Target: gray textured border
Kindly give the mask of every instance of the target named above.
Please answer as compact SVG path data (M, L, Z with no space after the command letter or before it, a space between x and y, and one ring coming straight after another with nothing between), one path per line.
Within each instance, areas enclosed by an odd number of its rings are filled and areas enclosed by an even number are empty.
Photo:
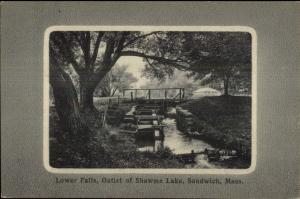
M1 2L1 9L1 171L2 196L11 197L144 197L186 197L275 198L286 198L299 196L299 183L300 179L299 168L300 161L299 142L300 99L299 68L299 48L300 44L299 35L299 3L295 2L268 3L198 2L100 2L49 2L45 3ZM43 35L46 28L55 25L173 25L214 26L224 25L229 26L251 26L257 31L258 46L257 83L257 166L255 171L251 174L240 176L231 175L230 177L240 179L245 183L241 185L176 185L108 184L94 185L88 184L60 185L55 183L55 177L70 177L72 174L51 174L44 169L42 149L43 139L43 125L42 121L43 105ZM123 177L132 176L131 174L107 174L95 175L81 174L74 177L90 176ZM163 176L187 178L191 174L181 175L168 175ZM217 177L208 175L193 175L193 177ZM144 174L137 174L135 176L150 177ZM161 175L151 174L153 178ZM218 175L221 180L226 176Z

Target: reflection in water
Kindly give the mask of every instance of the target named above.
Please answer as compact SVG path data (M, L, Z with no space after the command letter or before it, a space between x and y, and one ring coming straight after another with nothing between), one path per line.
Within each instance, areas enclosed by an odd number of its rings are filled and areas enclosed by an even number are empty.
M165 136L165 140L164 144L170 148L173 152L173 153L178 154L191 153L192 149L195 153L202 151L203 151L207 148L208 149L213 149L213 147L201 140L188 137L181 132L176 128L176 123L175 119L174 119L167 118L163 120L163 124L167 125L164 130ZM203 154L200 154L196 156L194 164L187 164L186 167L189 168L216 168L218 167L208 162L207 156Z
M208 149L212 149L212 147L208 144L200 140L185 136L185 135L176 128L176 123L175 119L166 118L161 122L166 125L165 130L164 128L165 138L165 146L168 146L175 154L190 153L193 149L195 153L196 152L202 151L206 148Z
M136 138L136 145L138 146L138 150L141 151L155 151L155 141L154 139L150 139Z
M136 139L136 145L138 146L138 150L141 151L149 151L153 152L157 151L162 148L164 148L164 141L162 140L156 140L152 139L150 140L139 138L140 139Z
M164 140L146 139L136 139L136 143L140 151L156 151L160 148L167 147L171 149L173 153L178 154L191 153L192 149L195 153L206 150L205 148L209 149L213 149L213 147L201 140L188 137L176 128L176 123L175 119L165 118L161 123L167 126L164 129L164 136L165 134ZM189 168L221 168L208 162L206 155L202 154L196 156L194 164L187 164L186 167Z

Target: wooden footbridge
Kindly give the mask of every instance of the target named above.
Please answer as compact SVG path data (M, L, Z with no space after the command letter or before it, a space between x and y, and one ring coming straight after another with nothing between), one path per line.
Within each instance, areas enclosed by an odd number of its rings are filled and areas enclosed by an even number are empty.
M128 102L137 102L144 101L148 102L149 105L156 105L163 102L169 104L173 104L180 103L185 100L185 89L183 88L155 88L147 89L149 88L145 89L124 89L123 92L123 101Z

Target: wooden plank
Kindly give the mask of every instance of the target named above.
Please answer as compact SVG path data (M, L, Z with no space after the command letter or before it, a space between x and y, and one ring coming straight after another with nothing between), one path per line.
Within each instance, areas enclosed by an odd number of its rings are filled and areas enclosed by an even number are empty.
M139 120L156 120L163 119L163 117L158 115L152 116L154 115L135 115L135 118Z
M148 130L153 129L153 130L156 129L160 129L164 127L166 127L166 125L154 125L142 124L138 124L137 126L137 130L146 129L150 129Z
M137 125L137 128L138 130L143 129L153 129L153 125Z
M121 129L120 132L121 133L135 134L136 134L136 131L129 130L125 130Z
M136 123L136 124L141 125L152 125L153 123L153 121L151 120L138 120Z
M139 109L141 110L136 110L135 113L135 115L152 115L153 113L153 111L151 110L145 110Z
M154 129L155 128L162 128L168 126L166 125L160 125L162 124L154 125L156 124L152 125Z
M162 107L159 105L142 105L144 106L140 106L140 108L147 109L159 109Z
M156 110L152 108L147 108L144 106L139 106L135 109L138 111L152 111L152 112Z

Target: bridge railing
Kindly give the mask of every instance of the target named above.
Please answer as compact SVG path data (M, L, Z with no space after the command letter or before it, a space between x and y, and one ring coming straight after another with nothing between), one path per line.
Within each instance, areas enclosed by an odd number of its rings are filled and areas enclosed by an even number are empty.
M125 99L127 101L135 101L139 99L176 99L183 100L185 97L185 89L183 88L158 88L152 89L154 88L150 89L124 89L123 92L123 99Z

